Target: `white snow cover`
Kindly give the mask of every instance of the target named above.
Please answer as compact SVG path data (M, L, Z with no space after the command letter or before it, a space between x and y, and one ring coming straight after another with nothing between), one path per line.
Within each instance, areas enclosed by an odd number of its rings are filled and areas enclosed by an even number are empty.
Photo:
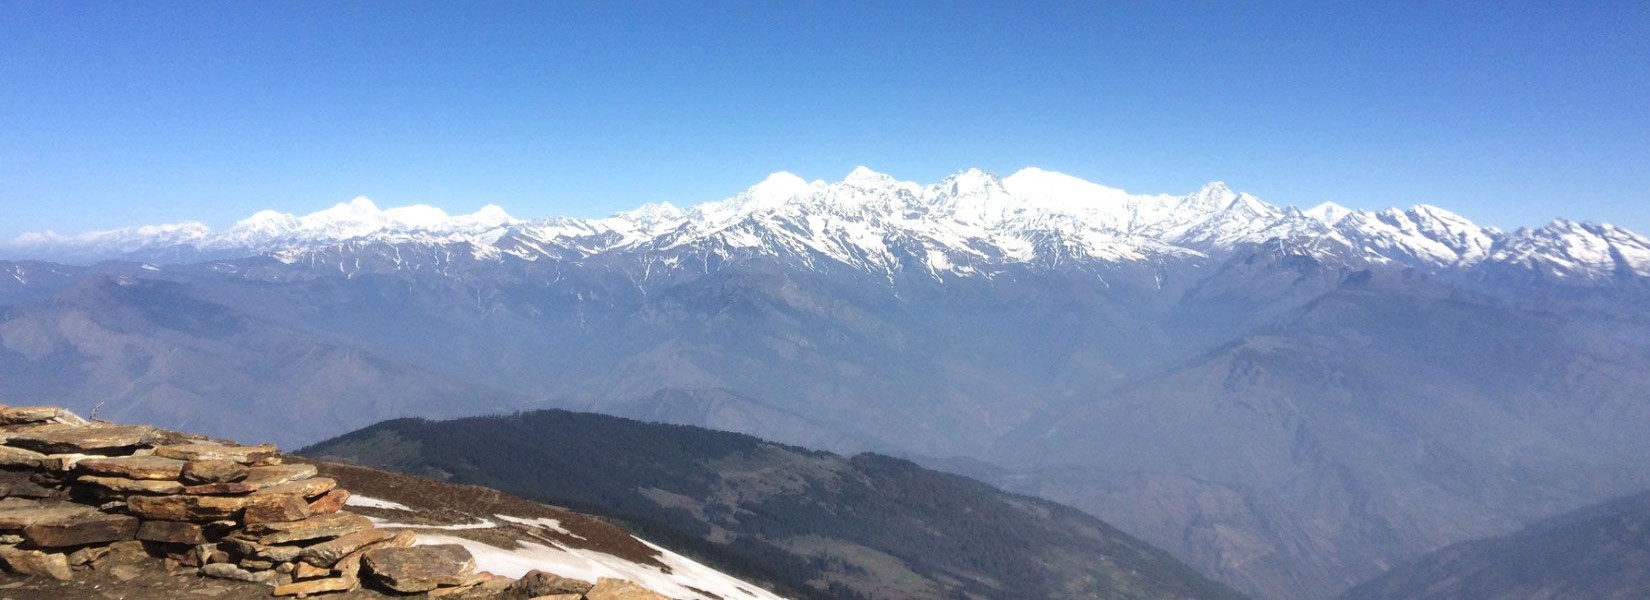
M348 497L344 503L348 506L366 507L390 510L412 511L413 510L405 505L390 501L379 499L357 494Z
M522 547L508 550L464 538L435 534L420 534L416 544L459 544L469 550L475 558L478 569L500 575L519 578L530 570L537 569L567 577L594 582L603 577L626 579L672 598L713 600L695 589L709 592L727 600L746 599L779 600L779 596L645 541L642 542L659 551L659 560L671 569L668 574L655 567L631 562L618 557L590 550L555 547L524 541Z
M502 230L520 222L495 205L487 205L472 214L451 216L438 207L417 205L380 209L370 198L358 197L348 202L302 216L268 210L260 211L219 233L199 222L146 226L65 235L52 232L26 233L8 243L12 249L54 251L80 249L104 254L110 257L141 250L186 245L202 250L244 250L250 253L270 252L300 245L358 239L397 241L412 240L444 243L495 239Z
M1376 211L1352 210L1329 201L1307 209L1274 206L1215 181L1186 196L1135 194L1032 166L1003 178L974 168L924 186L858 166L838 182L811 181L787 172L775 173L734 197L681 209L668 203L650 204L600 219L553 218L520 221L493 204L467 215L452 216L435 207L419 205L382 209L364 197L304 216L264 210L220 232L194 222L69 235L47 232L22 235L4 247L7 255L101 257L131 257L178 247L241 255L270 254L289 262L341 241L427 244L470 243L477 260L581 259L604 254L629 254L648 264L673 265L687 257L775 256L800 261L808 266L843 265L890 280L910 268L928 276L988 274L996 266L1018 263L1057 266L1075 261L1136 262L1207 257L1245 245L1278 240L1352 261L1434 268L1468 268L1491 263L1543 271L1559 277L1650 276L1650 246L1642 236L1610 226L1557 221L1541 228L1506 234L1430 205Z
M582 537L571 532L561 525L560 521L556 519L545 517L533 519L515 517L504 515L495 515L500 519L513 523L526 526L538 527L566 535L582 539Z
M619 557L591 550L559 547L524 541L522 547L508 550L476 541L429 532L440 530L468 530L497 528L499 521L543 529L578 538L553 518L527 518L495 514L493 519L479 519L475 522L445 525L422 525L391 522L385 519L368 517L378 528L398 528L419 530L416 544L462 544L475 556L478 569L500 575L518 578L530 570L537 569L563 576L593 582L602 577L627 579L673 598L713 600L689 587L711 592L725 599L752 599L777 600L779 596L643 540L638 540L659 552L659 560L671 569L668 574L655 567L634 563ZM346 499L345 505L392 510L413 511L410 507L399 503L357 494Z

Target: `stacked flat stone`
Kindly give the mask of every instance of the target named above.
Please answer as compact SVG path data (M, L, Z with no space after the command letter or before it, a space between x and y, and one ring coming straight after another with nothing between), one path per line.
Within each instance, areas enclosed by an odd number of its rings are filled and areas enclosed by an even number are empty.
M89 421L59 407L0 407L0 564L12 572L65 579L122 549L161 557L171 569L197 569L201 575L271 585L274 596L306 596L371 588L397 595L422 594L430 597L499 598L546 600L666 600L663 596L625 580L603 578L594 584L532 570L519 580L479 572L469 551L457 544L415 546L412 532L379 529L366 517L343 510L350 494L309 464L288 464L273 445L248 446L149 427Z
M13 572L70 579L76 567L97 561L114 545L137 545L176 568L198 568L203 575L272 585L274 594L299 596L369 587L400 593L456 592L489 583L491 588L510 583L477 573L471 554L460 545L413 546L414 534L377 529L368 518L342 510L350 494L309 464L287 464L273 445L245 446L141 426L89 422L59 407L0 407L0 541L0 562Z

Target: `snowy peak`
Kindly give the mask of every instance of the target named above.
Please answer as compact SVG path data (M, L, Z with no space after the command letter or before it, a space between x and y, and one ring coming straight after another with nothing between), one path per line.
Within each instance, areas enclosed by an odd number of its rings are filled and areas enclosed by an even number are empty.
M245 255L288 250L297 247L359 239L421 240L436 243L467 241L481 242L495 237L503 229L521 222L496 205L487 205L472 214L452 216L439 208L421 204L382 209L367 197L360 197L302 216L264 209L220 232L198 222L144 226L66 235L50 232L26 233L6 244L7 253L86 263L111 258L144 258L152 256L171 256L174 249L186 248L190 251L175 253L180 258Z
M1001 224L1029 207L1022 199L1010 193L997 176L977 169L969 169L949 176L934 186L929 197L937 216L972 225L989 226Z
M10 243L14 246L24 246L113 244L119 246L159 243L187 243L198 240L210 233L210 228L201 223L193 221L173 224L148 225L67 235L51 231L24 233Z
M1057 208L1073 212L1092 212L1108 213L1128 209L1129 204L1150 198L1132 196L1123 190L1105 186L1065 174L1027 166L1001 181L1009 192L1031 204L1048 208Z
M67 235L48 232L23 235L6 246L12 255L73 261L128 258L173 261L272 253L286 260L348 241L435 245L468 242L482 259L575 260L610 254L621 262L714 263L765 256L813 269L841 265L892 281L905 269L917 268L929 274L983 275L1012 263L1067 265L1141 263L1158 268L1190 257L1219 260L1244 247L1279 241L1286 247L1337 255L1345 264L1389 264L1433 270L1466 270L1492 264L1545 272L1571 280L1650 276L1650 241L1620 228L1563 221L1509 235L1429 204L1365 212L1326 202L1308 209L1275 206L1214 180L1189 195L1139 195L1038 167L1026 167L1005 178L980 169L964 169L926 186L860 166L835 182L807 179L786 171L775 172L735 196L682 208L666 203L648 204L601 219L554 218L520 221L492 203L470 214L454 215L428 204L383 208L364 196L304 215L263 210L218 233L196 222Z
M365 197L357 197L346 203L341 203L330 208L300 217L293 217L301 229L318 231L358 229L362 235L385 230L416 230L439 231L470 227L496 227L517 222L499 206L490 204L470 215L449 216L442 208L419 204L381 209L371 200Z
M1328 201L1303 211L1302 214L1325 225L1333 225L1354 211L1332 201Z
M1523 268L1554 279L1587 281L1650 276L1650 238L1607 224L1581 223L1559 218L1547 225L1534 229L1521 229L1507 237L1489 257L1489 262Z
M358 239L377 239L386 238L409 239L423 238L451 242L481 236L519 222L498 206L490 204L471 214L452 216L440 208L427 205L412 205L382 209L367 197L357 197L349 201L302 216L269 210L261 211L206 241L208 248L249 248L265 250L281 249L292 244L334 242Z
M686 212L668 202L645 204L635 209L618 213L614 217L635 223L645 228L677 220L683 218Z
M1212 211L1227 207L1239 199L1238 194L1234 192L1222 181L1213 181L1206 184L1188 198L1184 204L1206 211Z
M809 194L815 188L808 181L790 172L782 171L770 174L767 178L748 189L741 197L763 205L769 205L782 202Z
M489 228L506 226L520 221L507 213L502 207L495 204L487 204L472 214L453 217L454 222L466 225Z
M847 174L841 182L846 185L861 188L875 189L888 187L900 183L895 178L887 174L875 171L865 166L858 166Z

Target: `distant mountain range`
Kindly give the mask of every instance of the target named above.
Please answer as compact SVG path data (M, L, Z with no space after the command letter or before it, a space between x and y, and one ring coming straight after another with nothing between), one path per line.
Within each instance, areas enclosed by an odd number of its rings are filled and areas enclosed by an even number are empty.
M1650 594L1650 491L1594 505L1539 522L1508 535L1454 545L1422 557L1348 591L1341 600L1521 600L1531 598L1558 600L1633 600Z
M1242 599L1242 595L1209 580L1175 558L1075 509L1041 500L1009 494L963 477L930 471L904 460L869 454L846 457L770 443L745 435L562 411L538 412L437 422L408 419L385 422L302 450L302 454L494 488L628 522L650 539L691 550L744 577L771 582L792 597L939 599L946 598Z
M962 171L932 185L919 185L860 167L839 182L807 181L788 173L776 173L734 198L684 209L657 203L601 219L552 218L522 221L491 204L470 215L450 216L436 207L413 206L381 210L365 197L305 216L264 210L219 233L196 221L67 235L48 232L24 234L6 245L10 255L65 262L90 262L109 259L173 262L268 254L286 262L316 261L346 243L445 245L463 242L480 260L626 258L645 263L641 277L649 277L653 266L669 269L720 260L760 256L801 261L811 268L849 268L893 280L909 271L928 276L989 275L1018 264L1055 266L1063 262L1166 263L1206 260L1245 245L1274 241L1345 261L1467 271L1520 268L1554 279L1593 280L1650 275L1650 239L1616 227L1559 220L1543 227L1503 233L1431 205L1376 211L1350 210L1329 202L1306 210L1273 206L1214 181L1190 196L1135 195L1061 174L1030 167L1003 179L979 170ZM430 268L416 257L380 257L404 269Z
M19 260L0 263L0 394L56 402L118 418L297 446L397 416L447 417L557 407L730 430L846 453L877 450L1073 505L1162 547L1238 590L1263 598L1325 598L1424 553L1457 542L1508 532L1546 516L1650 487L1639 458L1650 449L1650 239L1609 225L1561 221L1506 233L1429 206L1379 211L1277 207L1213 183L1188 196L1139 196L1033 168L1002 178L972 169L924 186L861 169L832 184L778 173L737 196L684 209L659 204L601 219L518 220L495 208L455 218L428 206L382 210L362 199L303 217L266 212L218 233L196 224L71 235L25 235L0 251Z

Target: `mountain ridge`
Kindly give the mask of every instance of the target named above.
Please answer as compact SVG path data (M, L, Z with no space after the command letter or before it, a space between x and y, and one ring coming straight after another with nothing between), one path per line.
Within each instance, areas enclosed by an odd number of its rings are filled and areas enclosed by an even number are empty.
M730 199L684 208L659 203L609 218L522 221L473 240L404 235L328 240L253 256L206 257L194 246L157 248L151 261L103 261L87 267L0 261L0 378L14 397L48 401L65 397L128 419L212 429L275 413L293 396L327 410L295 413L319 439L397 416L468 416L495 410L562 408L728 429L844 453L872 451L957 465L980 460L1005 471L992 482L1100 514L1244 591L1268 598L1322 598L1444 544L1500 533L1543 515L1650 486L1626 457L1642 455L1649 415L1635 399L1650 389L1650 279L1638 274L1640 237L1616 228L1562 221L1541 230L1498 232L1431 206L1382 211L1277 208L1217 184L1187 196L1136 197L1033 171L1003 179L976 169L924 187L865 170L835 184L782 175ZM261 437L280 432L225 430L224 434ZM1096 202L1064 202L1073 188Z
M736 564L743 562L794 578L784 583L818 592L819 597L982 598L1200 598L1240 600L1243 596L1209 580L1175 558L1073 508L1001 491L966 477L930 471L905 460L874 454L844 456L766 441L747 435L583 413L554 410L443 421L398 418L301 449L299 454L490 487L624 521L649 534ZM531 452L535 448L558 448L556 452Z
M1278 239L1359 262L1447 270L1516 268L1563 280L1593 281L1650 276L1650 239L1616 226L1560 220L1507 233L1424 203L1406 209L1350 210L1330 202L1306 209L1274 206L1216 180L1185 196L1135 194L1031 166L1004 178L976 169L961 170L933 184L922 185L859 167L838 182L812 181L781 171L732 197L681 208L662 202L596 219L561 217L520 220L493 204L467 215L452 215L426 204L384 209L363 197L303 216L263 210L220 232L194 222L62 235L50 232L23 234L4 245L7 254L72 262L112 259L187 262L264 254L294 263L340 242L469 246L478 260L586 259L613 254L665 257L686 249L706 254L787 256L834 261L862 271L889 275L903 268L896 246L906 246L932 274L969 275L1014 263L1056 264L1067 259L1116 264L1224 256L1242 246Z
M1506 535L1458 543L1417 558L1348 590L1337 600L1444 600L1464 598L1487 600L1513 600L1536 597L1564 600L1641 598L1650 585L1650 492L1643 492L1549 517Z

